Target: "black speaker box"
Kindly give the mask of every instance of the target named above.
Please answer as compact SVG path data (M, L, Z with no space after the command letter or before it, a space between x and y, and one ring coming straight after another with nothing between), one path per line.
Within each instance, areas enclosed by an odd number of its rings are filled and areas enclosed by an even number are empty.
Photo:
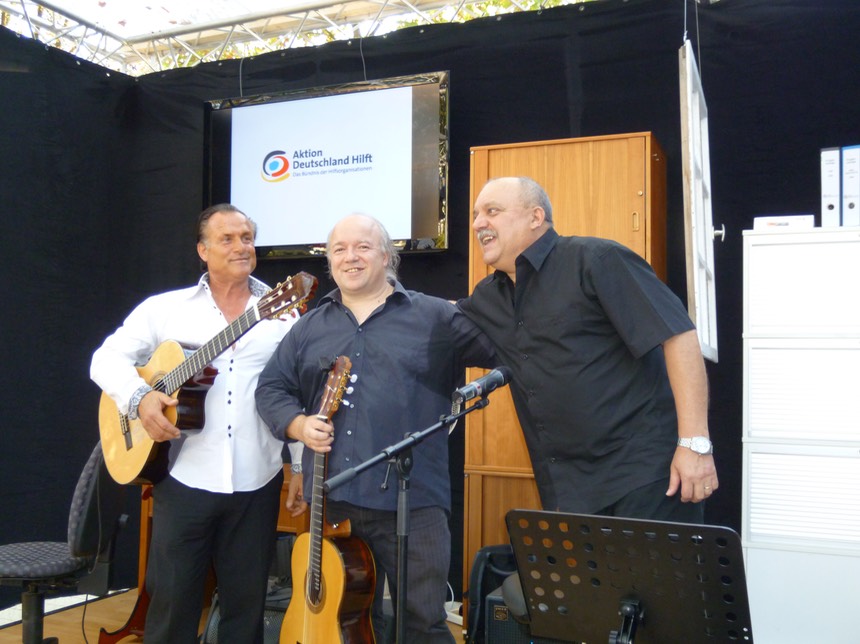
M292 586L279 586L272 587L267 595L263 619L264 635L264 644L278 644L280 640L280 629L292 596ZM220 605L216 588L213 596L204 630L200 637L200 644L219 644Z
M280 640L280 632L285 613L285 609L273 608L267 606L264 613L264 644L277 644ZM200 637L201 644L219 644L218 632L220 620L220 608L216 596L213 600L204 630Z
M503 600L501 586L487 594L485 601L485 623L486 643L491 644L562 644L557 640L538 638L533 638L530 634L528 626L515 620Z

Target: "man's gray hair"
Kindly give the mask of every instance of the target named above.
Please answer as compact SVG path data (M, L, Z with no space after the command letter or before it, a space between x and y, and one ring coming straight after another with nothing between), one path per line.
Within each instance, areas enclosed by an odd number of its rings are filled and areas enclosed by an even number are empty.
M544 210L546 223L553 226L552 213L552 204L544 188L532 178L523 176L508 177L515 180L519 183L522 204L526 207L539 207ZM497 177L488 181L487 183L503 179L506 177Z
M398 278L398 269L401 259L397 248L386 229L380 221L373 217L362 213L354 213L353 216L358 216L363 217L372 222L377 231L382 251L388 255L388 263L386 267L386 275L389 282L394 283ZM331 275L331 265L330 254L331 236L334 229L333 227L328 236L326 243L326 254L329 272Z

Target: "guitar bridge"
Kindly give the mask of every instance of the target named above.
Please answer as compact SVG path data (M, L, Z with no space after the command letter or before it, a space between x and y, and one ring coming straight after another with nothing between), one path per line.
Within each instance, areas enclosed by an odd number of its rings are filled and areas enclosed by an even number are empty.
M128 416L124 414L120 414L120 425L126 449L129 451L133 448L132 439L129 422Z

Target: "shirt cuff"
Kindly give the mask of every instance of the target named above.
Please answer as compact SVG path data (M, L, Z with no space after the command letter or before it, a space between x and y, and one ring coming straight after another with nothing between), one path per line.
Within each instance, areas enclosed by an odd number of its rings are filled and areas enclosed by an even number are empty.
M151 385L141 385L132 395L129 401L128 410L128 417L130 420L134 420L138 419L138 409L140 402L144 396L152 390Z

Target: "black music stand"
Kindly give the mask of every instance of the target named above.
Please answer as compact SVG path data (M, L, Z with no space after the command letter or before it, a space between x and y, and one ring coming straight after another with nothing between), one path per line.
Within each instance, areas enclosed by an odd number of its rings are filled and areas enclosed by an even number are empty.
M738 533L724 527L528 510L510 510L505 517L529 613L531 635L566 641L619 644L655 644L709 642L753 642L742 550Z

